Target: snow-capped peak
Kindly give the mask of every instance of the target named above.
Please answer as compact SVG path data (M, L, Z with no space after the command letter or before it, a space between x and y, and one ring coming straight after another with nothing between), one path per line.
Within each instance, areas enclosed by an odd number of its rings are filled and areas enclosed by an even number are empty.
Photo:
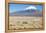
M25 9L25 10L32 9L36 9L34 10L38 9L34 6L30 6Z

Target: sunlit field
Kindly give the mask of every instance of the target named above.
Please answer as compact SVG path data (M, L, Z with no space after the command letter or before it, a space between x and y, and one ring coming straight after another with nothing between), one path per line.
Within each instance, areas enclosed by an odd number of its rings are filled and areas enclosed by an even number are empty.
M22 29L27 28L25 29L30 28L42 28L42 17L38 17L28 16L9 16L9 29Z

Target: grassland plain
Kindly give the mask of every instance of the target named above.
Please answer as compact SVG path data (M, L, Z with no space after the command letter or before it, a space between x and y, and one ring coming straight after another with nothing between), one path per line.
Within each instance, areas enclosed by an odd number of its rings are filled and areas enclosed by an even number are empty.
M15 30L22 28L20 29L29 28L42 28L42 23L43 25L42 21L42 17L38 17L28 16L9 16L9 29L14 29L12 30L17 29Z

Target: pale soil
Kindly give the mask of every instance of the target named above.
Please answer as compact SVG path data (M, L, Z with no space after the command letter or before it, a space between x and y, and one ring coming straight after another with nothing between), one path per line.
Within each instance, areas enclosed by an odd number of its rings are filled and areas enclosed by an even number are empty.
M20 29L29 28L42 28L42 17L33 17L27 16L29 17L22 16L24 17L16 16L9 16L9 29L18 29L22 28ZM23 22L27 22L27 24L23 24Z

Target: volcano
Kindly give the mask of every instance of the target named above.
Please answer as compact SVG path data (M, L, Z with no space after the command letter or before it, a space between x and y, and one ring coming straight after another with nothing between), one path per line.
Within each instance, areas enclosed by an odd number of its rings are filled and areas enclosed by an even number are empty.
M42 16L42 12L37 11L39 10L33 9L26 9L28 10L23 10L11 13L10 12L10 16Z

